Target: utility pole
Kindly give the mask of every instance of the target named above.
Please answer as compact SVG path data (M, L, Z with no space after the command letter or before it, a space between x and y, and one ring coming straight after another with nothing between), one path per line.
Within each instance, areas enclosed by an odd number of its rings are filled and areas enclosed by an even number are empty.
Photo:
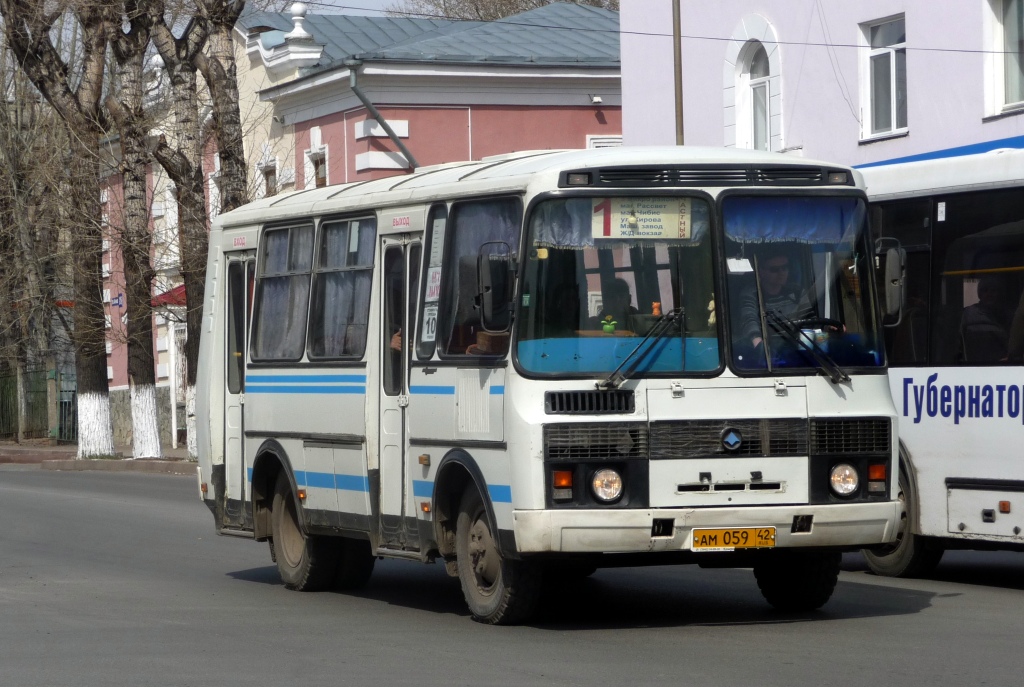
M683 122L683 94L682 71L681 42L681 33L680 0L671 0L673 7L673 42L674 64L675 108L676 145L684 145Z

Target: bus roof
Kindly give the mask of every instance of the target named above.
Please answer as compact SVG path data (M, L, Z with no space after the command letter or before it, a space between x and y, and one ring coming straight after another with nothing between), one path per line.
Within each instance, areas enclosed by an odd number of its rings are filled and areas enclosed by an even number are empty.
M861 170L869 197L873 201L1002 187L1024 185L1024 149L1003 148L979 154L870 167Z
M427 202L435 199L477 195L483 193L523 193L533 183L556 189L560 173L569 170L615 166L715 166L756 168L760 166L789 167L822 167L852 171L856 182L861 181L858 173L845 166L774 153L730 148L686 147L619 147L581 150L525 151L490 157L477 161L457 162L419 168L411 174L296 191L257 200L214 219L214 228L246 226L290 218Z

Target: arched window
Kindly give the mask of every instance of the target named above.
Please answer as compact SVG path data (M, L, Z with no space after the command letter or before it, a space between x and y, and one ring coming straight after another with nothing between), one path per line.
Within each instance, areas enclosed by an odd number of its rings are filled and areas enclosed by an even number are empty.
M750 111L749 116L750 126L749 139L753 150L770 150L770 67L768 57L763 45L755 40L756 45L749 60L747 72Z
M723 73L724 113L724 145L741 148L771 151L784 151L781 52L775 30L765 18L756 14L748 14L743 17L734 30L725 52L725 69Z

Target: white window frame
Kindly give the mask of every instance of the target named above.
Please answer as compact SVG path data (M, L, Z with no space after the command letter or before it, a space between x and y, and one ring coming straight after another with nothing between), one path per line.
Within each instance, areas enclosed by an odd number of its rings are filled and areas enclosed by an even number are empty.
M771 100L773 93L772 82L777 75L772 73L770 59L768 76L751 78L750 74L754 56L763 49L768 57L768 48L761 40L749 39L740 52L740 61L736 79L736 148L755 149L755 129L754 92L763 87L765 95L764 127L766 136L765 147L759 150L773 151L771 122L772 118Z
M872 48L870 40L871 29L895 21L904 21L904 32L906 32L906 15L900 14L869 22L861 25L861 37L864 55L861 66L861 84L862 140L868 140L903 135L909 131L909 79L905 79L904 86L907 103L907 122L903 127L897 125L897 94L898 90L896 53L902 51L906 60L906 41L879 48ZM872 76L872 65L873 59L885 54L889 54L889 68L890 84L889 101L890 129L875 131L873 99L874 95L874 84Z
M1024 0L988 0L985 4L984 43L986 49L984 69L985 75L985 116L998 116L1002 114L1024 111L1024 99L1008 101L1005 82L1006 72L1006 53L1009 48L1006 44L1004 27L1002 19L1006 3L1014 2L1024 3Z

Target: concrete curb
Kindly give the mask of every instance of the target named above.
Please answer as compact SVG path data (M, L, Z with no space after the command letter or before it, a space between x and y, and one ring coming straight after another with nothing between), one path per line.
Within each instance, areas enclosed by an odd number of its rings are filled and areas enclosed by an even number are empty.
M197 462L183 460L147 459L134 460L130 459L72 459L70 460L45 460L40 462L40 468L46 470L69 471L98 471L155 473L181 475L196 475Z

